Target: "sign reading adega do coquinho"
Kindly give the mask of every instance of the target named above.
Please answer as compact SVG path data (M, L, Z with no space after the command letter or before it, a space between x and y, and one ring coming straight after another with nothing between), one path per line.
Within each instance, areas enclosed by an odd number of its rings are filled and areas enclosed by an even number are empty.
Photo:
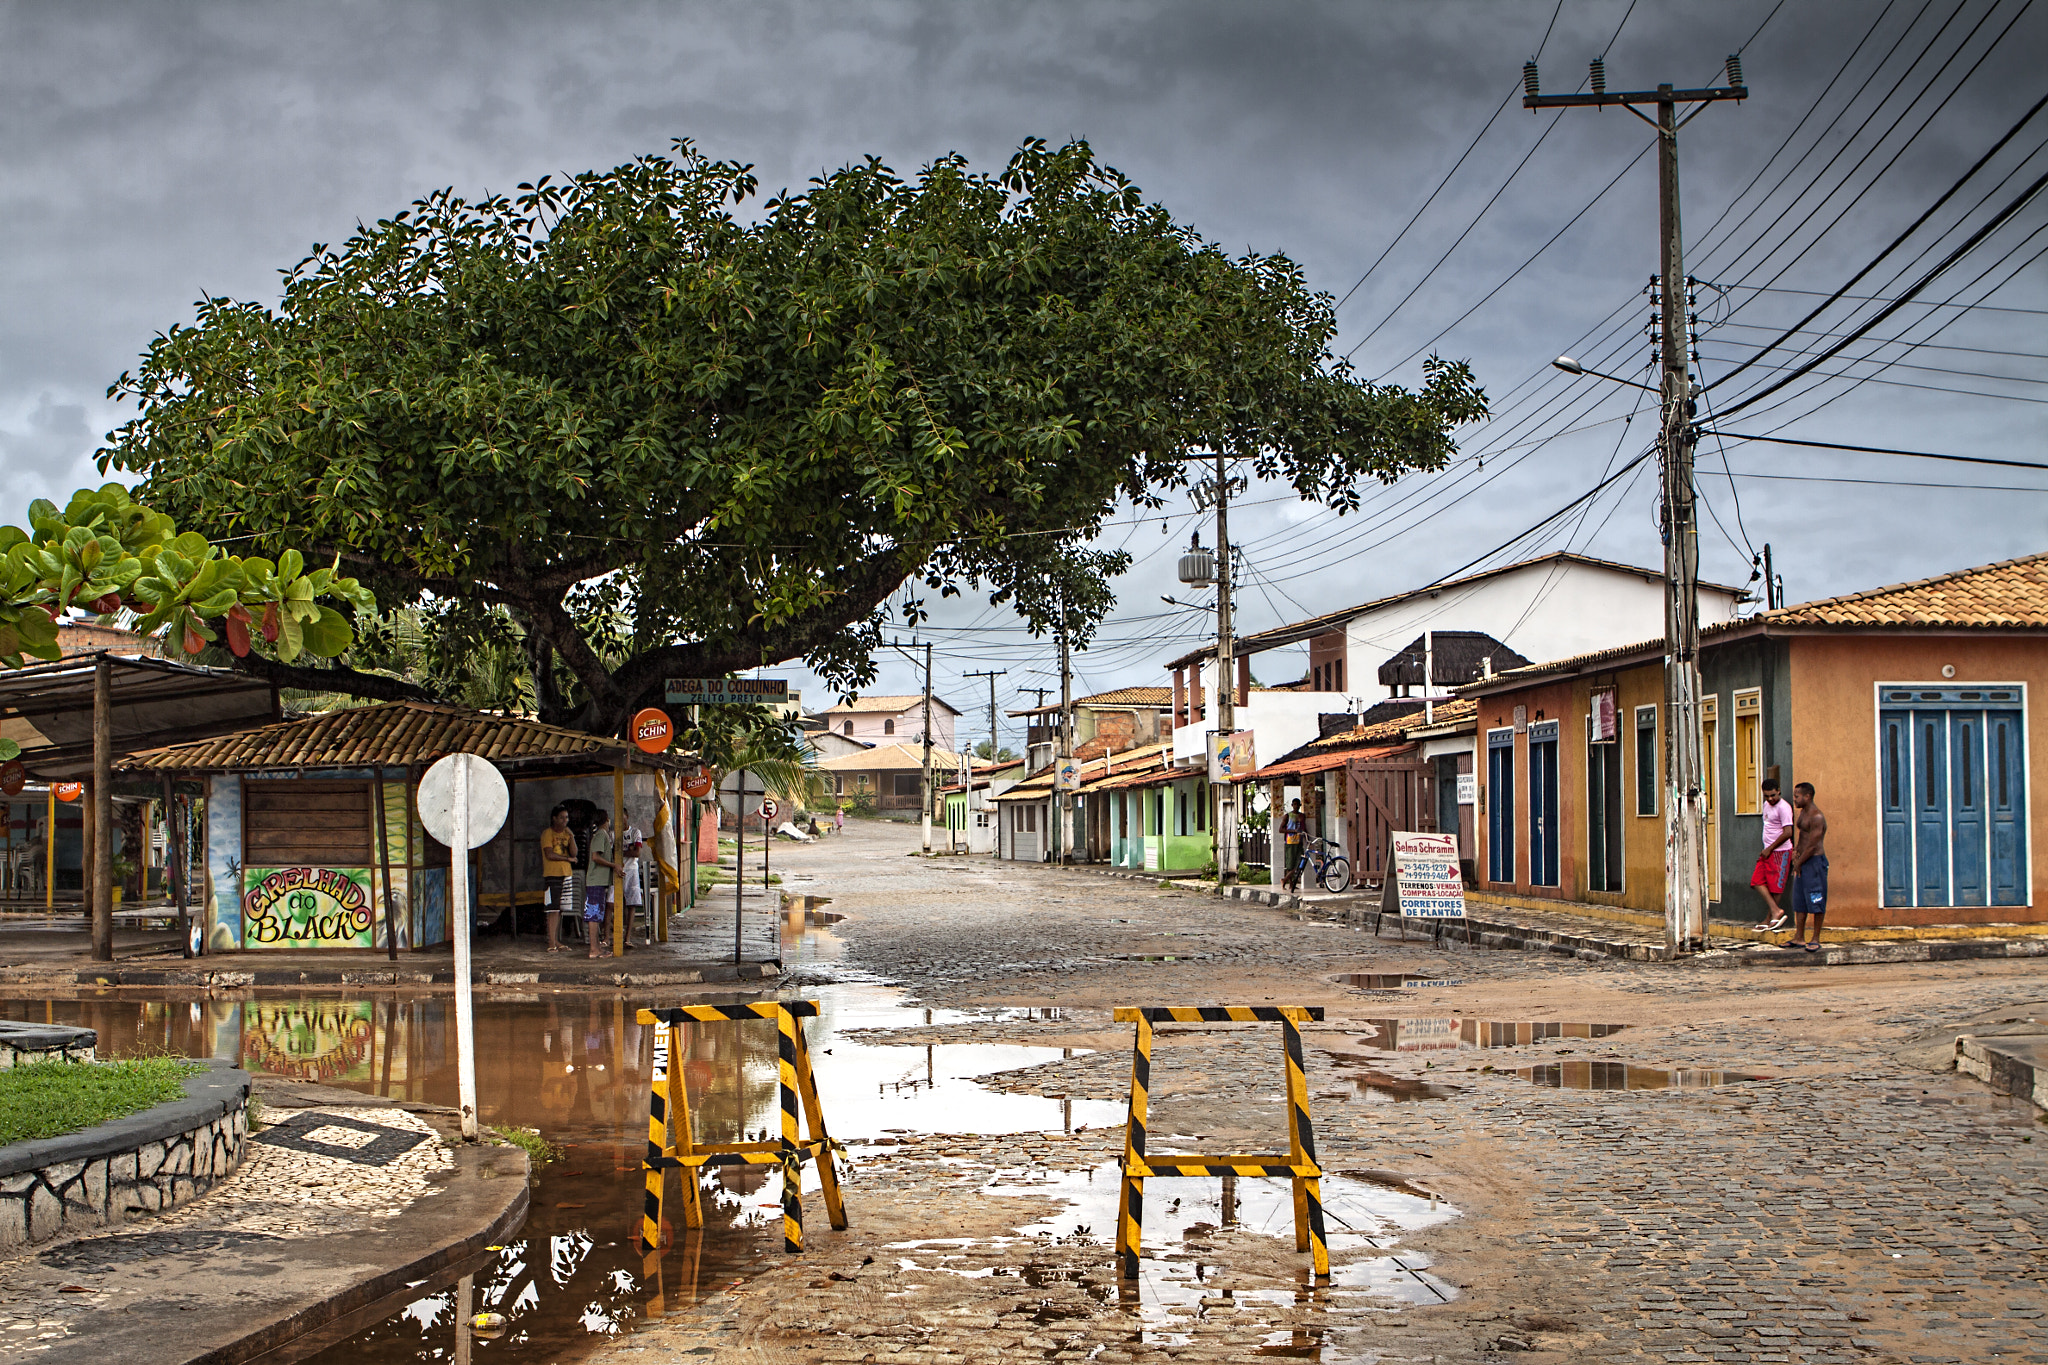
M665 685L665 702L676 705L695 705L745 703L781 703L790 699L787 679L707 678L667 678Z

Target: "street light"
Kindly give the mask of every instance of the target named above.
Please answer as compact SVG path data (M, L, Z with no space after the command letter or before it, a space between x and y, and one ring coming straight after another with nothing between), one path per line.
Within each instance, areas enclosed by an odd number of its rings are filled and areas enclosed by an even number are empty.
M1653 393L1662 393L1657 388L1622 378L1586 369L1570 356L1562 355L1552 361L1553 367L1572 375L1588 375L1605 379Z

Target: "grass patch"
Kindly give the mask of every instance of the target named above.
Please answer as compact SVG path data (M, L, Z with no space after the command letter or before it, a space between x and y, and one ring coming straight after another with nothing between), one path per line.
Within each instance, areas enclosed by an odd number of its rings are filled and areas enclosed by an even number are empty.
M59 1136L133 1114L184 1096L182 1079L205 1068L184 1058L151 1057L121 1061L88 1063L56 1061L29 1063L0 1072L0 1145Z
M559 1149L547 1142L534 1128L494 1127L489 1131L503 1142L520 1148L526 1152L535 1167L546 1165L559 1157Z

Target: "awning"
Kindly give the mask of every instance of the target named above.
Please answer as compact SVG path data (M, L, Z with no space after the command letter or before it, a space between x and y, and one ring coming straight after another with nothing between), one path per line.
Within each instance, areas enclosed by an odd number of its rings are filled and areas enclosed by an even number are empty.
M414 702L392 702L340 710L264 726L194 743L177 744L135 754L115 764L117 771L212 772L295 771L331 768L424 767L453 752L475 753L503 769L533 775L566 776L632 768L682 770L696 767L694 755L675 753L649 754L622 740L591 735L522 718Z
M172 743L218 735L280 718L274 686L267 680L231 670L208 668L146 656L105 654L110 670L112 752L117 756ZM95 674L98 654L0 671L0 734L21 745L21 762L36 779L69 782L91 776Z

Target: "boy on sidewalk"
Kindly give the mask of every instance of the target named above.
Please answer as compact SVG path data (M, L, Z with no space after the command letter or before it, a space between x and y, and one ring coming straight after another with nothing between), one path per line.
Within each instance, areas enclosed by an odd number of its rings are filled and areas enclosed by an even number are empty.
M1769 908L1759 932L1775 932L1791 925L1791 916L1775 899L1786 892L1792 841L1796 833L1793 807L1782 799L1778 779L1766 778L1762 783L1763 848L1752 875L1751 885L1761 891Z
M589 939L589 957L594 958L608 954L609 950L600 953L600 941L603 937L607 911L617 864L614 838L609 826L609 814L601 810L596 813L588 844L590 866L586 881L586 902L582 912L586 934Z

